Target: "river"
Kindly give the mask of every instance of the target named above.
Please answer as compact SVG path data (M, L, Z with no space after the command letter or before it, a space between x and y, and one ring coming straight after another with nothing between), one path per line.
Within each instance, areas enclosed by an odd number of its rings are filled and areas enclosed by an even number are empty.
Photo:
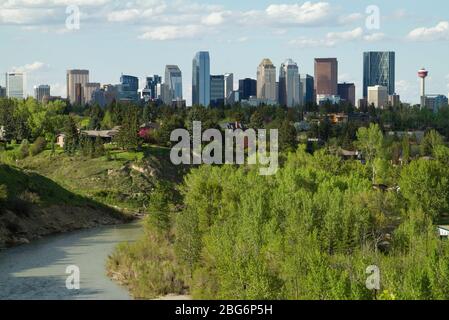
M15 300L76 300L80 299L87 300L103 299L108 300L127 300L131 298L127 290L109 279L106 275L105 265L108 255L112 253L116 244L126 241L133 242L142 235L142 229L139 222L125 225L102 227L52 236L22 246L0 251L0 299ZM80 290L67 290L66 285L67 276L66 268L73 265L79 267L80 273Z

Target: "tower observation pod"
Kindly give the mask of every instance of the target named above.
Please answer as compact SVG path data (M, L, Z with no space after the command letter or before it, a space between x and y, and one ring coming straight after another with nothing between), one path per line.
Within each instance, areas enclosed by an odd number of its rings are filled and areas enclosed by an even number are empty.
M426 79L428 75L428 71L424 68L423 68L419 70L418 73L419 78L421 78L421 90L420 94L421 100L421 107L424 108L426 107L426 102L425 83L425 79Z

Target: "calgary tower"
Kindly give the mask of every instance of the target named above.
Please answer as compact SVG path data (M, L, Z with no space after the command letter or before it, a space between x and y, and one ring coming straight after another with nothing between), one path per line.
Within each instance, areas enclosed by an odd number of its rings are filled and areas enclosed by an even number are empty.
M428 71L424 68L423 68L418 71L418 75L421 79L421 94L420 92L421 100L421 107L424 108L426 107L426 101L425 84L425 80L428 75Z

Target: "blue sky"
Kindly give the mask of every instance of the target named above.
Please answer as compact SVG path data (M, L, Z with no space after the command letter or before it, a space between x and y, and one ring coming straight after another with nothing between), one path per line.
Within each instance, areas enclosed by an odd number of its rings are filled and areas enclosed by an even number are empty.
M414 0L385 1L375 0L368 1L352 0L339 1L239 0L214 1L194 0L0 0L0 72L18 70L27 72L28 93L35 84L50 84L54 95L65 95L65 73L67 69L84 68L91 70L91 82L118 83L121 72L141 77L141 86L145 76L153 74L163 75L166 64L178 64L183 72L184 94L189 103L191 98L191 61L196 51L209 50L211 55L211 74L233 72L236 80L246 77L255 78L257 66L263 58L269 57L278 68L285 59L291 58L298 63L301 74L313 74L313 58L318 57L337 57L339 61L339 77L341 81L356 82L358 98L361 94L362 68L362 52L372 50L396 50L396 90L406 102L418 103L419 84L416 71L424 65L430 72L427 88L429 93L449 94L449 2L445 0L418 1ZM76 5L81 11L80 30L70 30L66 28L67 6ZM368 8L373 5L380 11L378 29L374 23L367 24L376 13ZM4 77L0 77L0 85L4 85Z

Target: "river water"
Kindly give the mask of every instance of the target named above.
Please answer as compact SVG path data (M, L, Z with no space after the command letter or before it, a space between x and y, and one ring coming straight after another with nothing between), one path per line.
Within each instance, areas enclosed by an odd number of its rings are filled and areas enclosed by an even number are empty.
M132 242L138 239L142 234L142 229L139 222L126 225L102 227L47 237L29 244L5 250L0 252L0 299L15 300L42 300L50 299L75 300L79 299L94 300L98 299L115 300L127 300L131 298L127 290L109 279L106 275L105 265L108 255L112 253L117 244L125 241ZM66 285L66 279L70 275L66 273L66 267L76 265L80 271L80 290L67 290Z

